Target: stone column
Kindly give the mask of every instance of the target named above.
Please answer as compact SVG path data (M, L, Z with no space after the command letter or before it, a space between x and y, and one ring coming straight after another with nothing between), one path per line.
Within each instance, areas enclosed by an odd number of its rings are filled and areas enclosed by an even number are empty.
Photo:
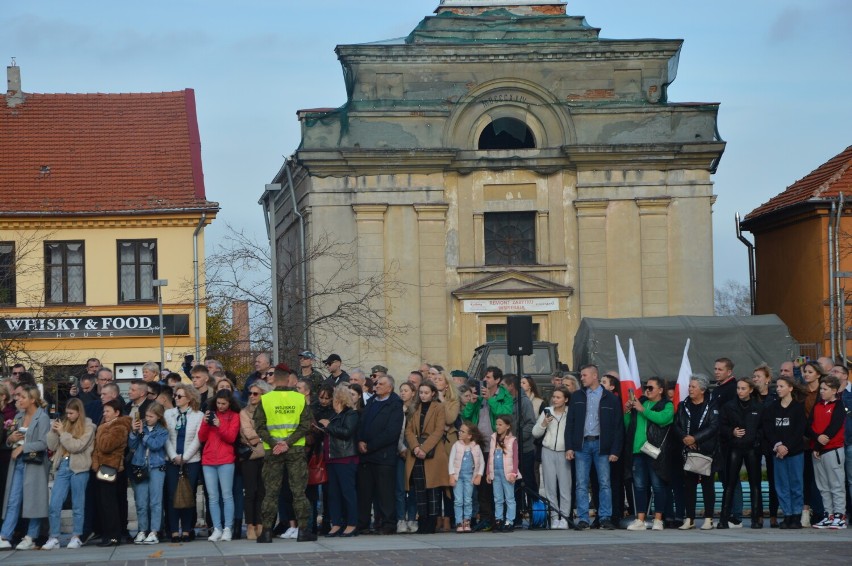
M420 302L421 354L422 359L448 361L448 330L449 326L448 315L448 296L445 253L446 247L446 215L449 208L447 204L416 204L414 207L418 217L419 244Z
M383 274L385 270L384 229L384 218L388 204L362 204L352 206L355 215L357 240L357 274L360 283L374 276ZM358 362L363 363L373 358L387 359L384 351L376 353L370 352L368 342L363 336L358 339ZM373 300L370 305L371 309L377 312L385 312L385 304L383 298L379 297ZM362 285L364 293L366 286Z
M639 209L640 221L641 245L642 316L667 316L669 312L669 276L668 267L669 261L668 238L668 209L672 197L659 197L657 198L637 198L636 203Z
M578 238L580 317L608 317L607 276L607 251L606 218L609 201L605 199L590 199L573 202L577 212L579 233Z

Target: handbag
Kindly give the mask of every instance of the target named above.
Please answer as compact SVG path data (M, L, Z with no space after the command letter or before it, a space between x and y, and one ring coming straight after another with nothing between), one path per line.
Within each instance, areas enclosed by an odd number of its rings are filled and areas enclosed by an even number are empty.
M42 465L44 462L44 452L40 451L32 451L24 454L23 458L23 462L26 464Z
M96 479L107 482L115 482L117 477L118 472L117 468L110 466L105 465L101 465L98 469L96 473Z
M710 476L712 473L712 468L713 458L697 452L687 452L686 459L683 470L705 476Z
M194 508L196 504L195 497L188 476L187 476L183 466L181 466L173 501L173 507L176 509L189 509Z
M236 457L237 456L239 460L249 460L254 451L254 447L245 443L239 440L235 446Z
M666 432L666 433L659 447L652 444L650 441L646 440L640 448L640 451L655 460L657 460L661 454L662 448L665 444L670 428Z
M437 445L431 449L427 452L425 458L430 459L434 458ZM428 440L429 435L422 434L417 438L421 445Z
M133 482L137 484L145 482L149 479L149 449L146 449L145 458L145 465L131 465L130 470L130 477Z
M324 458L321 452L315 452L310 458L308 462L308 478L307 485L317 485L327 483L328 479L327 470Z

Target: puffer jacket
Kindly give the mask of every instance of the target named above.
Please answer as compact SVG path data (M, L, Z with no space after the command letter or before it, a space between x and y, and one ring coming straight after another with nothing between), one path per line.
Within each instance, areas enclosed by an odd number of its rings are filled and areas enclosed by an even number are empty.
M682 442L687 435L693 436L698 447L697 452L713 458L713 470L718 471L722 463L719 438L719 422L720 418L718 410L712 402L707 401L707 405L702 405L699 410L688 398L679 404L674 423L674 433L685 454L690 451ZM706 406L707 412L698 430L690 430L690 411L700 410L704 412Z
M98 428L96 434L94 450L92 454L92 470L96 471L103 465L114 467L120 471L124 469L124 451L128 444L131 427L131 417L121 416L108 423L101 424Z

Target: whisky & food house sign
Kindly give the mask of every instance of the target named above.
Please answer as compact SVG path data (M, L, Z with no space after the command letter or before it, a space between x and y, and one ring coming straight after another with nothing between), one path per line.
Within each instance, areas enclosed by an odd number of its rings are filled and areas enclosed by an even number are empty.
M77 338L143 337L160 335L159 316L155 315L128 316L47 317L21 318L0 318L0 338L52 339ZM189 315L163 315L163 334L167 336L189 336Z

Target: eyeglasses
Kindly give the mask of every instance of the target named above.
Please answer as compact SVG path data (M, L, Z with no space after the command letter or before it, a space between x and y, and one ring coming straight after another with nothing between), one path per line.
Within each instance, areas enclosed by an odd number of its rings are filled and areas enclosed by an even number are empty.
M250 392L250 394L248 394L252 397L256 397L262 395L258 392Z
M180 394L175 394L174 397L176 399L180 399L185 398L188 396Z
M267 372L263 375L269 377L274 376L274 371L270 371L268 372Z
M642 388L646 391L650 391L654 390L655 387L652 385L647 385Z

